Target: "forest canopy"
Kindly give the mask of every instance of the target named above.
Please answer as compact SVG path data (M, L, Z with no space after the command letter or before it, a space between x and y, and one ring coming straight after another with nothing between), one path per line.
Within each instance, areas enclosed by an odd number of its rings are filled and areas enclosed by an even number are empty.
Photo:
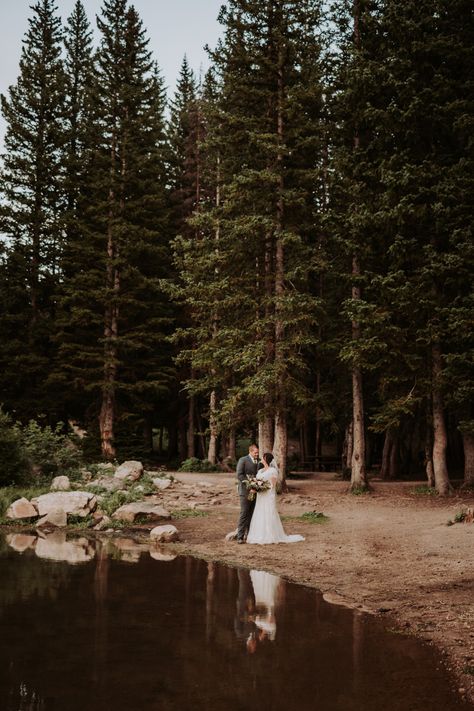
M7 128L0 170L0 402L6 414L24 424L41 416L52 427L71 420L86 430L89 449L107 459L133 452L180 462L187 458L234 462L239 438L258 440L262 451L273 450L284 476L292 465L316 468L339 462L354 488L367 488L367 470L376 467L384 479L423 474L441 495L450 492L450 472L474 486L473 288L474 252L472 225L474 106L474 29L471 2L462 0L252 0L228 0L221 10L222 39L209 53L211 69L199 79L184 57L175 93L168 96L142 20L128 0L104 0L97 22L97 43L81 0L63 25L54 0L36 0L24 38L17 81L1 99Z

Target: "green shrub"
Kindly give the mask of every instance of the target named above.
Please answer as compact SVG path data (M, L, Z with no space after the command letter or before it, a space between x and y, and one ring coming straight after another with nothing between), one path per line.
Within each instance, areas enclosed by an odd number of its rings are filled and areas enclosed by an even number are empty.
M413 488L412 493L416 494L417 495L423 495L436 496L437 494L436 489L425 484L421 485L420 485Z
M53 430L49 425L42 427L37 421L31 420L23 428L19 425L15 426L21 438L24 453L29 464L30 472L50 476L75 468L79 467L82 459L80 450L63 431L63 424L59 422Z
M183 472L200 472L204 473L215 472L219 472L223 470L221 468L219 464L214 465L208 460L201 460L197 458L193 457L186 460L182 462L180 467L178 471Z

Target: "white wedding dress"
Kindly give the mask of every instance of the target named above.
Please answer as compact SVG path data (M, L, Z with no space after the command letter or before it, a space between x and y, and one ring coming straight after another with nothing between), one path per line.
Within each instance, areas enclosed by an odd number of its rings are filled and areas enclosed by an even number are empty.
M283 528L277 509L276 496L276 488L272 482L271 488L257 494L255 508L253 513L247 538L247 544L254 544L292 543L306 540L300 535L286 535ZM262 470L257 474L257 478L276 483L278 476L278 472L276 468L272 466L266 470Z

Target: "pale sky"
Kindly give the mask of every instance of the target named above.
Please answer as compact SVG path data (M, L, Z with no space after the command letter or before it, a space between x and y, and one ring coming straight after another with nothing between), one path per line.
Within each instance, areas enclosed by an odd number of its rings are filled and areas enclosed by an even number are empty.
M168 95L174 91L175 83L184 54L187 55L190 64L196 73L208 67L208 60L203 48L206 43L214 47L222 29L217 20L219 9L226 0L131 0L142 20L147 31L154 57L157 61L169 90ZM15 82L18 75L18 65L23 37L28 27L28 20L34 0L0 0L0 93L6 94L9 86ZM82 0L91 25L95 28L95 16L100 13L102 0ZM59 15L64 20L69 16L76 0L56 0ZM2 150L5 124L0 116L0 150Z

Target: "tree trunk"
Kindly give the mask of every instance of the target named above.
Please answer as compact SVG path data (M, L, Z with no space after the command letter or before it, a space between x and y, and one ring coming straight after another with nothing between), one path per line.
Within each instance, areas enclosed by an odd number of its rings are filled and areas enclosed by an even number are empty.
M433 466L436 492L444 497L449 494L452 488L450 484L449 479L446 457L447 441L447 435L443 404L440 386L440 380L442 373L442 357L440 344L437 342L432 345L432 370L433 374L432 395L433 419Z
M102 456L108 460L114 459L116 455L114 443L114 430L116 401L115 397L117 366L118 310L118 298L120 291L120 280L119 267L115 264L118 257L118 249L113 228L113 222L115 214L115 194L112 182L109 192L109 204L106 273L106 288L109 295L109 300L106 304L104 316L104 380L102 390L102 401L99 421ZM115 135L112 140L111 155L111 181L114 180L116 156L116 140Z
M343 469L350 470L351 466L353 447L353 425L352 420L346 427L344 440L342 461Z
M210 433L208 451L207 458L212 464L216 464L217 458L217 438L218 436L216 418L216 393L214 389L210 396L210 403L209 407L210 413L209 419L210 429Z
M284 129L284 75L283 71L284 63L284 56L282 46L278 52L277 80L278 88L277 115L277 130L278 148L276 169L278 177L278 196L276 208L275 270L275 362L278 374L276 399L274 452L279 468L282 490L286 489L287 433L285 385L285 358L283 345L285 336L285 328L282 311L282 302L285 291L285 260L283 240L284 210L283 194L284 190L283 161Z
M261 457L265 452L273 452L273 421L270 416L266 416L258 423L258 444Z
M470 431L463 431L462 436L464 452L464 487L474 488L474 432Z
M232 461L236 461L236 435L235 430L233 427L228 434L227 443L227 449L226 456Z
M380 477L385 480L389 478L390 460L390 455L392 447L393 435L391 429L388 429L385 433L384 445L383 447L381 468L380 473Z
M364 415L363 382L361 367L355 364L352 368L353 423L353 449L351 463L351 489L367 489L368 485L366 473L365 448L365 430ZM353 279L352 294L352 300L361 300L361 290L358 282L360 275L360 265L358 255L354 253L352 257L352 275ZM360 50L360 36L359 25L360 11L359 0L354 0L353 11L354 33L354 42L356 49ZM352 321L352 339L356 344L360 339L360 325L358 321ZM354 151L359 150L360 138L357 128L354 137Z
M351 462L351 489L360 488L366 489L368 486L365 463L365 437L364 414L362 386L362 374L360 368L355 366L352 373L353 391L353 448Z
M283 412L278 412L275 418L275 437L273 449L273 453L279 470L279 479L282 489L286 489L286 476L287 454L287 425L285 415Z
M394 433L391 447L389 465L388 477L391 481L397 478L399 469L399 450L398 446L399 442L399 437L398 433Z
M193 395L190 395L188 401L188 418L187 435L186 439L187 443L187 458L190 459L195 457L195 399Z

